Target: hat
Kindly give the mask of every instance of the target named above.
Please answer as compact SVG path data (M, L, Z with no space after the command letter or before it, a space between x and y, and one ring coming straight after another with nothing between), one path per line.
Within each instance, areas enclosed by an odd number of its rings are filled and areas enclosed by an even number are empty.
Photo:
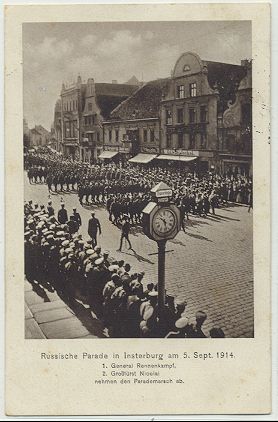
M179 298L178 297L175 301L177 307L182 306L186 306L187 304L186 300Z
M87 255L92 255L94 252L94 250L92 249L87 249L86 252Z
M65 233L64 231L58 231L57 234L58 237L62 237Z
M100 259L99 257L96 261L95 259L95 265L99 265L103 263L104 262L104 258L102 256Z
M112 272L116 271L120 268L119 267L118 265L110 265L108 268L109 271Z
M69 247L66 249L65 248L65 252L68 253L68 254L73 252L73 249Z
M94 216L95 214L94 210L93 212L92 210L91 215Z
M101 247L99 246L97 246L93 249L96 251L101 251Z
M178 319L175 324L176 328L180 329L185 328L188 323L188 321L189 321L187 317L183 316L183 317Z
M70 242L67 240L66 240L62 242L62 246L64 247L68 246Z
M103 252L104 257L105 256L108 256L109 255L109 251L107 251Z

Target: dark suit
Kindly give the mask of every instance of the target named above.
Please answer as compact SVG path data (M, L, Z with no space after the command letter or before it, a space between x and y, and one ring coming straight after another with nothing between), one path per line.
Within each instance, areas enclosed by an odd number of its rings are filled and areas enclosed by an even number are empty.
M66 224L68 220L68 215L66 209L63 208L59 210L58 215L58 220L60 224Z
M79 213L77 212L75 212L74 214L73 212L74 222L75 220L78 225L78 227L80 227L82 223L81 217Z
M94 217L93 217L89 220L88 227L88 233L89 235L92 239L92 245L94 248L97 244L97 232L99 229L99 234L101 234L101 228L100 223L98 219Z

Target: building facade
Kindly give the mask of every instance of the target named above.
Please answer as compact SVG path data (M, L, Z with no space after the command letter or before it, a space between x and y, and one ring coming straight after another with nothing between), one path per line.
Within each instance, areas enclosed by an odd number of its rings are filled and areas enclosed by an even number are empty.
M186 52L176 61L168 91L161 103L161 155L160 159L181 161L193 170L204 172L211 170L218 172L223 171L223 158L220 153L225 151L225 142L228 132L221 131L218 127L223 126L228 107L236 101L238 87L247 73L245 66L235 65L201 60L196 53Z
M43 146L47 146L49 142L50 138L50 132L40 125L35 125L35 127L30 130L30 147L36 147Z
M27 120L24 117L23 120L23 142L24 148L28 148L30 145L30 130L28 126Z
M62 129L61 108L61 99L58 99L55 105L54 114L54 120L52 129L52 147L59 152L62 152Z
M160 121L160 107L162 98L168 88L168 79L159 79L159 80L148 82L137 90L133 95L123 102L110 113L109 119L103 122L103 147L104 151L111 151L120 155L121 159L128 159L138 156L138 162L149 162L147 155L149 155L149 159L158 155L160 151L161 128ZM137 162L137 158L133 158L133 162Z
M227 108L223 114L223 118L219 120L219 124L218 129L221 148L220 147L219 157L221 165L221 173L239 173L245 175L252 175L252 66L250 61L243 61L242 65L246 67L247 72L245 77L241 81L237 91L234 103L229 103Z
M98 157L102 150L103 136L102 122L117 105L129 97L138 87L128 84L119 84L115 81L112 83L95 83L93 78L89 78L86 83L82 83L81 77L78 75L77 82L67 87L63 84L61 92L61 137L62 151L65 156L70 156L76 159L87 162L94 162Z

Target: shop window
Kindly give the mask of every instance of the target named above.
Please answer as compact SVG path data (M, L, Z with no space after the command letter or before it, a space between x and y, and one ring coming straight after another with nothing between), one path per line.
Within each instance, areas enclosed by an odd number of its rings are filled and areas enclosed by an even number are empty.
M171 134L167 134L166 139L166 146L167 148L171 148L172 146L172 136Z
M201 106L200 109L200 121L204 123L205 122L207 122L207 110L206 106Z
M147 129L144 129L143 132L143 139L144 143L147 143L148 139L148 133Z
M196 112L194 108L190 108L189 111L189 123L195 123L196 119Z
M177 123L183 123L184 119L184 112L182 108L178 109L177 110Z
M196 82L192 82L194 83L190 83L189 86L190 97L196 97L197 95L197 86Z
M179 85L177 88L177 98L184 98L185 96L185 89L184 85Z
M172 123L172 114L171 110L166 110L166 123L167 125L171 125Z
M178 133L178 148L181 149L183 148L183 142L184 138L183 133Z

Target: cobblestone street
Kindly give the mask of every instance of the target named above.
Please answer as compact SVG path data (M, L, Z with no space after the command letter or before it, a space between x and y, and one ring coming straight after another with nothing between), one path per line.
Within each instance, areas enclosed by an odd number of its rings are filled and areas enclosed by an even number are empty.
M227 337L253 337L253 269L252 246L252 210L249 214L247 206L232 205L215 211L217 216L203 218L191 216L187 224L185 234L182 230L175 239L167 243L166 266L166 287L168 294L186 299L188 303L187 311L189 316L194 316L195 312L199 310L205 311L208 317L204 327L205 335L214 326L222 327ZM87 226L91 209L95 210L102 226L102 234L99 239L99 243L102 248L110 251L110 255L117 259L121 258L132 265L132 272L145 270L144 282L157 282L157 255L152 255L157 252L156 243L148 239L142 232L141 228L133 228L130 238L134 251L129 251L125 244L122 252L117 252L120 238L120 230L109 222L107 212L104 208L80 206L77 194L62 194L69 216L75 206L82 217L81 235L87 240ZM47 204L49 197L46 185L30 185L25 177L25 200L31 199L40 204ZM61 193L51 195L56 215L60 207L61 199ZM83 333L80 327L81 332L79 337L90 337L91 331ZM26 294L30 294L30 290L27 285ZM51 337L51 333L43 334L47 337Z

